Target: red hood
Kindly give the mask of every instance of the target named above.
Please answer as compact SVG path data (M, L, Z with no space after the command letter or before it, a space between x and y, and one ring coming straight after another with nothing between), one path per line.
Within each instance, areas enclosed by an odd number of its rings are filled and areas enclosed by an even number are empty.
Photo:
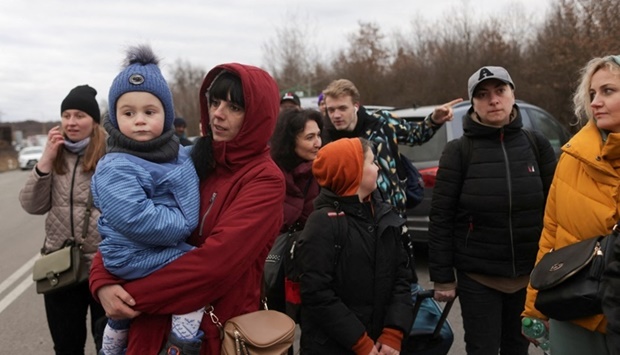
M234 165L245 164L255 156L268 150L268 142L273 132L279 111L279 93L277 85L273 78L265 71L257 67L236 63L217 65L206 76L200 90L200 101L202 132L204 136L210 131L208 105L206 93L211 84L222 71L227 71L238 75L241 79L243 89L245 105L245 118L240 132L231 142L213 142L215 157L218 164L230 168Z

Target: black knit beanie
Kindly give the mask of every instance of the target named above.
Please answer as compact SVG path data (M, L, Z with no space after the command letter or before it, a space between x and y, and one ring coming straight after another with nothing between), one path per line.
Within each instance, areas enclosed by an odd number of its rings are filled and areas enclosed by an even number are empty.
M84 112L91 116L95 122L100 123L100 112L98 104L95 97L96 97L97 91L93 88L87 85L80 85L71 90L65 99L61 102L61 113L69 109L76 109Z

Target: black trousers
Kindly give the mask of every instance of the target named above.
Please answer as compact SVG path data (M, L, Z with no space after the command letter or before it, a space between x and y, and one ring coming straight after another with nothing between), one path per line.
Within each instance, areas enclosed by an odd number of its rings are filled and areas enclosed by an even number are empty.
M97 351L101 349L101 340L106 321L105 316L105 312L101 305L93 298L89 290L87 281L74 286L44 296L45 306L48 324L54 345L54 350L56 355L85 355L85 344L87 336L87 328L86 323L88 310L90 307L91 323L91 329Z
M458 293L460 302L465 335L466 351L468 355L495 355L499 354L504 355L528 355L529 341L521 333L521 313L524 307L526 294L526 287L512 294L501 292L483 285L470 278L464 272L458 272Z

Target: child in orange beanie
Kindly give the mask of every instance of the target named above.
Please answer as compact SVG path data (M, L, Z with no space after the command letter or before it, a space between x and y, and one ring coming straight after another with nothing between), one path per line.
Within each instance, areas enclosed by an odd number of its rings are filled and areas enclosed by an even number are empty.
M412 323L412 302L409 283L410 273L400 235L400 231L405 221L387 204L373 197L378 171L371 143L363 138L344 138L328 144L320 149L313 163L313 173L322 190L315 201L315 211L311 214L297 243L296 252L297 262L301 271L300 284L302 305L300 325L302 329L301 344L302 353L315 354L399 354L404 335L409 333Z

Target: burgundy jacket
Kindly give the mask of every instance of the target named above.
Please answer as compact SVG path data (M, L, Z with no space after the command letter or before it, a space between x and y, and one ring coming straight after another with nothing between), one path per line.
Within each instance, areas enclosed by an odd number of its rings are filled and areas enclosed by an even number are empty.
M188 240L196 248L160 270L144 278L125 283L106 272L98 253L91 271L90 286L94 296L102 286L121 283L136 301L135 309L144 313L131 322L127 354L156 354L163 346L171 329L171 314L181 314L196 310L210 303L222 324L232 317L259 309L260 285L265 258L282 224L282 208L285 192L284 178L280 170L270 157L268 142L274 128L279 109L279 93L275 81L264 71L258 68L234 63L217 66L208 73L200 90L201 118L203 134L209 129L209 116L205 93L218 74L224 70L238 74L242 81L246 110L243 126L235 139L229 142L214 142L216 165L215 171L201 183L201 214L199 227ZM207 336L200 355L217 355L220 350L219 332L208 316L204 316L200 327Z
M319 193L319 186L312 174L312 162L308 161L300 164L292 170L287 172L283 171L286 181L286 195L284 203L284 223L281 229L282 233L287 231L290 226L299 221L303 227L307 219L314 209L313 202Z

